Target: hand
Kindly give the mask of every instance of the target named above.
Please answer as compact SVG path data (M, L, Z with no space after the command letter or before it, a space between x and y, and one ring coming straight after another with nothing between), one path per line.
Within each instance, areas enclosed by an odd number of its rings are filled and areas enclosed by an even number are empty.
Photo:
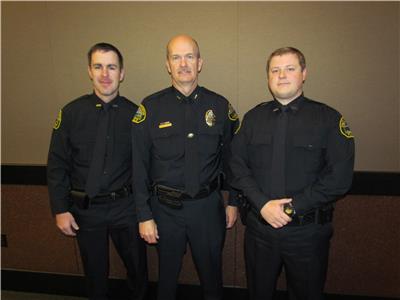
M287 215L284 212L283 208L285 203L289 203L293 200L290 198L286 198L282 199L277 199L268 201L262 208L260 212L265 221L269 223L272 227L276 228L280 228L284 226L291 221L291 218Z
M68 236L76 236L76 231L78 231L79 227L75 221L74 217L73 216L70 212L66 212L64 213L56 214L56 223L57 227L61 230L62 233Z
M139 222L139 232L141 237L147 242L151 244L156 244L158 241L159 237L158 233L157 226L153 219L148 220L143 222Z
M238 214L238 209L237 207L228 205L225 210L226 214L226 228L228 229L233 227L236 222Z

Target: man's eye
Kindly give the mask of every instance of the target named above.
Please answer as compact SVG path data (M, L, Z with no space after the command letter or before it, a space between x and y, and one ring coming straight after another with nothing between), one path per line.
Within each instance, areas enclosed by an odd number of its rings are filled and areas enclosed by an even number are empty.
M289 71L293 71L297 70L293 67L290 67L286 69Z
M194 55L187 55L188 60L189 59L193 59L194 57Z
M109 69L112 70L116 70L118 68L115 66L110 66Z
M273 69L272 68L271 73L277 73L279 71L277 69Z

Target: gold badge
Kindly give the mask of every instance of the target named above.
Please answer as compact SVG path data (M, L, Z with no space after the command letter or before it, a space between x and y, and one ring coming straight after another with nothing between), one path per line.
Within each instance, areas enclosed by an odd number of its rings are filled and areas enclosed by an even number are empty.
M171 127L172 125L172 123L168 121L160 123L158 127L161 128Z
M354 137L347 123L343 117L342 116L339 122L339 126L341 134L347 138L354 138Z
M231 121L235 121L239 118L236 112L231 104L229 102L228 108L229 108L228 112L228 116Z
M209 110L205 113L205 118L206 124L210 127L214 126L216 122L216 117L212 110L211 109Z
M145 107L141 104L135 114L132 120L133 123L137 123L138 124L142 122L146 119L146 111Z
M58 114L57 119L56 118L54 126L53 128L56 130L60 127L62 119L62 110L60 110Z

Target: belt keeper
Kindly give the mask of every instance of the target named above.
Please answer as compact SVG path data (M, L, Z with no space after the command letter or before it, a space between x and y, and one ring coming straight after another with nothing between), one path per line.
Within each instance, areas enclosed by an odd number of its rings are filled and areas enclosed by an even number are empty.
M111 191L110 196L114 202L116 199L116 192L112 192Z
M299 221L299 225L303 225L304 216L302 215L300 216L298 216Z

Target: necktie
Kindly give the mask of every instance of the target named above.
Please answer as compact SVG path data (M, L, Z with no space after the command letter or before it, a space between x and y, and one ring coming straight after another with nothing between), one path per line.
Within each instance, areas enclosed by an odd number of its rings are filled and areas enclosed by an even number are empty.
M193 197L198 193L199 189L199 176L198 157L197 153L198 149L197 142L198 137L197 135L196 124L195 105L194 100L189 97L185 101L185 123L186 127L185 132L185 164L184 168L185 180L185 189L186 193Z
M93 157L91 163L86 184L86 188L85 190L89 198L93 198L99 193L101 185L101 178L103 174L104 163L106 150L106 145L108 132L108 123L109 115L103 105L103 108L100 108L99 115L97 132L95 145L93 153Z
M271 195L272 199L278 199L286 197L285 184L285 170L286 148L286 136L288 119L288 115L289 107L285 106L282 106L277 117L276 127L273 139L273 149L271 171Z

